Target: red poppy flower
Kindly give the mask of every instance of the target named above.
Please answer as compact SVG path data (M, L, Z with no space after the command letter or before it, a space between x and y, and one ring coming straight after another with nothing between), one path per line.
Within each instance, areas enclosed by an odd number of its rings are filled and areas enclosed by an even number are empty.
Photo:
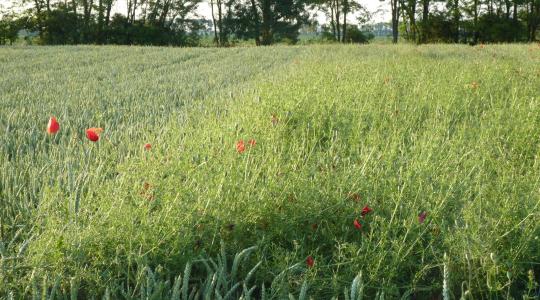
M60 127L59 123L58 123L56 118L55 117L51 117L48 123L47 128L47 133L53 135L51 134L55 134L59 131Z
M238 153L243 153L245 150L245 145L243 140L239 140L236 144L236 149Z
M427 216L427 212L425 211L421 212L418 216L418 221L420 224L424 223L425 220Z
M361 215L363 217L373 211L367 204L362 210Z
M144 146L145 151L146 150L150 150L152 146L150 143L146 143Z
M254 139L250 139L248 142L251 147L252 145L252 147L256 145L256 141Z
M354 227L359 230L361 230L362 226L362 225L359 221L358 219L355 219L353 223Z
M99 139L99 134L104 130L101 128L90 128L86 130L86 135L89 140L93 142L97 142Z
M314 266L314 260L312 256L308 256L306 260L306 265L310 268Z

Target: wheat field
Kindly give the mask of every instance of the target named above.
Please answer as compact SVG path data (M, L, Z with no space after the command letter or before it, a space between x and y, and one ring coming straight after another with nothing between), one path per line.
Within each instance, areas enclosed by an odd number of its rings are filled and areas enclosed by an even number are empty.
M477 46L436 45L422 46L399 45L277 47L216 49L98 46L0 47L0 299L398 299L540 299L540 46L523 44ZM59 131L49 135L45 129L51 116L58 120ZM87 128L103 128L96 142L87 139Z

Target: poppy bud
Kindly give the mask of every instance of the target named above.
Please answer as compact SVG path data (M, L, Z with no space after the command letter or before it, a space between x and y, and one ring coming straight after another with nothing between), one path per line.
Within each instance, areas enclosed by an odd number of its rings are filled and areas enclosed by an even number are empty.
M373 211L367 204L362 210L361 215L363 217Z
M306 264L308 267L309 268L313 267L314 265L314 260L312 256L308 256L306 260Z
M362 226L360 222L359 223L358 219L355 219L353 223L353 224L356 229L361 230Z

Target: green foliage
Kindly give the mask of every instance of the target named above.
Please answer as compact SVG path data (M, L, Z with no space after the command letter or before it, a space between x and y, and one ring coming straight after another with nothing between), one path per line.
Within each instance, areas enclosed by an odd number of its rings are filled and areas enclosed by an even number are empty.
M251 39L258 41L258 45L268 45L277 43L294 44L298 41L300 27L308 22L307 4L311 1L301 0L256 0L252 2L248 1L230 1L228 5L233 8L227 16L224 30L229 34L233 34L237 38L246 40Z
M343 298L385 299L438 296L479 298L537 296L539 252L538 154L540 49L531 45L471 47L459 46L330 46L223 49L170 49L146 47L80 47L2 48L0 71L10 75L0 82L0 171L0 250L0 295L31 295L31 290L72 292L81 297L186 297L207 294L215 298L228 295L272 299L312 297L316 299ZM47 136L43 129L50 115L58 117L62 128L56 136ZM83 129L100 126L106 130L97 144L86 140ZM235 147L238 140L245 140L246 150L239 154ZM312 268L305 263L308 255L315 259ZM425 210L428 214L422 223L417 216ZM365 204L374 210L362 217ZM360 230L352 224L356 218L363 224ZM142 150L145 143L152 143L151 151Z
M169 279L164 274L162 266L158 266L154 271L148 266L143 266L137 274L136 288L128 289L118 286L107 287L99 297L103 299L147 299L196 300L219 299L223 300L232 299L273 299L282 287L273 285L270 291L264 288L264 284L260 287L256 286L248 287L251 278L261 262L254 266L244 279L236 278L234 273L236 268L245 263L245 257L251 253L257 247L250 247L236 254L233 263L231 274L227 268L227 262L228 258L224 252L217 259L217 263L212 259L201 259L196 262L206 267L207 275L204 280L192 280L191 275L192 262L188 262L185 267L184 273ZM41 281L33 273L31 279L31 287L22 294L8 293L10 299L17 297L29 297L35 299L70 299L74 300L84 296L79 290L79 283L77 278L71 278L68 285L64 287L61 284L62 278L58 277L52 282L45 276ZM363 283L360 274L352 281L350 298L345 288L345 300L362 300ZM308 282L304 280L298 295L298 300L308 300ZM296 299L293 294L289 292L289 299Z
M473 20L468 19L461 21L460 25L459 42L470 43L474 40L474 34L478 31L477 42L489 43L518 42L526 41L528 39L525 28L524 23L498 15L481 15L476 26ZM451 16L444 12L435 12L430 15L428 20L419 23L425 29L423 33L426 37L426 42L453 42L457 33Z
M347 34L346 36L347 42L352 43L366 44L367 43L374 38L373 34L369 32L363 32L356 26L347 25Z
M164 27L160 25L141 21L136 21L133 23L128 23L126 17L120 14L116 14L112 17L110 25L104 33L107 37L106 42L111 44L156 45L183 46L194 46L199 45L199 37L196 33L196 30L200 29L200 25L195 22L188 24L183 24L187 27Z
M18 37L18 33L20 29L24 28L23 25L24 19L20 19L14 15L10 15L4 16L0 13L0 45L12 44L16 41Z
M359 29L358 26L352 25L347 25L347 37L345 42L350 43L365 44L374 38L373 34L369 32L364 32ZM324 26L323 31L321 35L321 40L329 42L337 42L334 35L329 27Z

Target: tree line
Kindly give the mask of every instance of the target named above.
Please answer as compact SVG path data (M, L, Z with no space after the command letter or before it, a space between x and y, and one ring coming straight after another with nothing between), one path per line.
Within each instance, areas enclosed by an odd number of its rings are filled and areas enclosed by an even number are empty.
M213 42L218 46L229 46L233 40L251 40L257 45L269 45L280 42L294 43L298 41L300 27L310 25L320 25L322 39L343 43L368 41L366 34L360 30L358 25L368 23L371 15L358 0L209 0L207 4L199 0L23 0L28 9L21 13L0 11L0 45L15 41L19 30L24 29L29 32L37 32L40 44L120 44L198 46L203 35L211 31ZM458 43L517 42L537 40L540 23L540 0L380 0L388 5L391 14L392 42L397 43L401 38L417 43L442 42ZM196 14L198 5L210 5L211 20L205 20ZM314 12L323 13L327 20L326 24L317 24ZM116 4L122 4L126 11L112 13Z
M537 41L540 24L540 0L387 0L391 7L392 41L397 44L400 34L406 39L417 43L436 42L465 43L477 44L478 43L522 42L529 41Z

